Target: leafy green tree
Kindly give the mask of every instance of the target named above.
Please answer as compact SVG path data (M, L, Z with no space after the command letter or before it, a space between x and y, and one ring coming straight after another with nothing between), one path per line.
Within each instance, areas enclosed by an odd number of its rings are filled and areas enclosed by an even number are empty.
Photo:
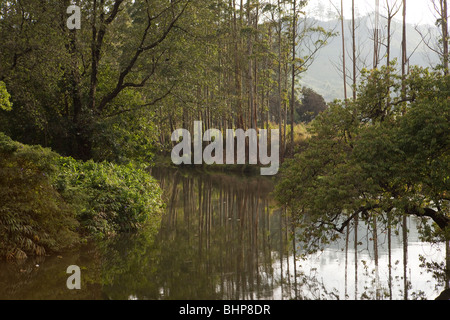
M105 1L81 2L83 23L81 30L69 30L66 26L66 10L71 1L48 1L38 2L32 1L21 1L1 2L0 34L3 40L0 49L0 78L9 86L16 108L7 117L11 124L8 129L10 135L26 143L52 146L61 153L86 160L92 158L94 145L104 133L98 130L103 122L119 115L155 105L173 89L177 81L175 69L166 68L170 57L170 37L192 0L164 1Z
M61 154L77 158L126 162L134 159L149 162L154 152L171 149L171 132L177 127L189 128L194 120L202 120L206 128L239 127L243 128L268 125L270 121L279 121L279 128L286 127L291 76L295 79L307 69L319 49L324 46L331 34L310 24L308 19L303 18L300 10L306 3L298 0L295 12L291 12L289 2L279 2L277 6L255 0L240 4L236 1L215 1L206 3L202 0L148 1L112 0L80 1L82 22L80 30L69 30L66 25L68 1L47 0L42 1L21 0L0 2L0 78L7 86L15 106L10 113L0 113L3 131L16 140L29 144L39 144L52 148ZM298 50L299 56L289 57L294 47ZM297 23L299 32L291 33Z
M408 92L402 99L401 90L402 80L384 67L365 74L358 91L358 99L345 104L341 102L334 103L312 123L312 137L303 150L285 163L276 191L278 201L288 206L298 224L305 231L300 234L311 250L315 250L339 236L356 218L371 221L389 221L395 224L403 214L432 219L439 230L448 234L450 223L449 175L450 107L448 100L450 89L450 78L427 70L413 69L404 82ZM390 97L382 88L391 87ZM405 113L401 106L408 103Z
M298 116L298 121L309 123L322 112L326 110L328 106L326 102L323 97L312 89L305 87L302 90L303 96L301 100L301 104L296 108L296 112Z

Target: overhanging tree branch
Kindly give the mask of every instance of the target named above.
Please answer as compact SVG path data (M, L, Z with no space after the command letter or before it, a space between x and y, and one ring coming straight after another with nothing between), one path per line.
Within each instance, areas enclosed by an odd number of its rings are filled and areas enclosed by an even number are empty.
M191 0L187 0L181 10L172 20L168 27L164 31L160 37L148 45L144 45L147 39L152 21L156 18L151 16L147 10L147 24L142 36L140 43L131 59L125 68L120 74L116 85L114 89L101 100L98 110L100 114L106 107L121 91L127 87L142 87L149 78L153 75L155 70L153 68L149 75L147 75L139 85L130 83L125 83L125 79L130 73L140 56L145 52L155 48L166 39L177 22L184 13L188 6ZM178 2L171 4L172 9ZM168 11L168 8L164 9ZM153 67L156 67L154 63Z
M112 114L106 116L105 118L109 118L120 115L121 114L134 111L147 107L152 106L156 104L164 99L171 94L173 89L175 88L176 84L173 84L169 90L164 94L148 103L132 108L124 109Z
M414 206L412 206L405 209L405 213L416 216L421 217L428 217L432 219L439 227L441 230L445 230L446 228L450 226L450 218L446 216L442 213L439 211L429 208L421 208Z

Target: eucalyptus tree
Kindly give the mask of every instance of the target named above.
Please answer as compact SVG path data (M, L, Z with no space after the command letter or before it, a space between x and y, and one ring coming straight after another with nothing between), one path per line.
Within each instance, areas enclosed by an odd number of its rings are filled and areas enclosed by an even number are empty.
M328 30L316 25L315 21L307 16L303 10L309 1L305 1L294 0L290 3L292 10L292 14L290 18L291 28L290 34L292 51L291 52L291 62L290 115L290 139L291 151L293 150L294 138L294 114L297 86L297 81L301 74L307 71L314 61L321 49L328 44L329 40L337 34L332 30Z

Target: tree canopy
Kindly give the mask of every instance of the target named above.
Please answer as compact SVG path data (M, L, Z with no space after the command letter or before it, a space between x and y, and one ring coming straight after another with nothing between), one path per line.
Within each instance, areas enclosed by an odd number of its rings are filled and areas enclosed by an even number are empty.
M310 88L304 87L302 90L302 96L301 103L296 109L299 121L309 123L322 112L326 110L328 106L324 98L319 94Z
M290 98L291 76L291 70L298 77L313 61L318 52L334 34L317 26L300 11L307 2L284 1L273 5L259 1L247 1L243 7L233 1L174 0L169 2L161 0L143 1L116 0L78 1L81 11L81 28L72 30L67 27L67 7L73 2L52 0L40 1L25 0L21 1L5 1L0 3L0 80L6 84L15 107L11 112L0 110L1 129L14 139L26 143L51 147L62 154L85 160L92 159L125 162L135 159L150 162L154 153L171 147L170 136L175 128L188 128L196 120L203 120L206 129L229 127L248 128L267 127L274 122L286 124ZM300 32L293 34L293 26L297 26ZM289 10L295 2L296 10ZM290 53L293 46L298 49ZM294 86L294 100L297 94ZM297 53L295 60L291 55Z
M402 78L394 74L394 68L383 68L379 70L367 71L358 90L358 99L347 102L335 102L312 123L311 138L300 152L292 159L286 161L276 191L277 198L291 210L295 222L303 229L301 236L312 251L333 240L357 219L370 221L374 218L389 223L394 223L404 214L431 218L441 232L449 232L450 222L450 200L448 192L450 188L450 102L450 78L437 72L431 72L426 69L414 68L404 81L406 85L406 94L402 95ZM390 88L388 95L386 88Z

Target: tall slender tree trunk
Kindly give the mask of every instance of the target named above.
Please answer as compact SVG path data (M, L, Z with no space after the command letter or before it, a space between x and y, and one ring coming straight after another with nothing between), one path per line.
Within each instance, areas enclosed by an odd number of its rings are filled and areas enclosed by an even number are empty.
M391 211L387 211L387 227L388 247L388 283L389 295L389 299L392 300L392 228L391 223L392 225Z
M375 213L373 217L373 246L374 252L375 272L375 285L376 299L379 300L380 298L380 290L379 269L379 263L378 242L377 221L377 214Z
M233 0L231 5L233 10L233 27L234 49L234 67L235 83L236 113L236 117L235 124L237 128L244 128L242 110L242 92L241 75L239 53L239 45L238 26L237 15L236 0Z
M391 42L391 32L392 18L390 15L390 13L388 13L387 26L387 34L386 53L386 65L388 69L390 65ZM389 69L386 71L389 72Z
M391 6L388 0L386 0L387 12L387 33L386 54L386 58L387 76L388 80L390 78L390 74L391 54L391 42L392 37L391 35L392 23L393 19L398 12L401 7L396 7L397 1ZM385 114L389 113L390 105L391 104L390 97L390 88L389 85L386 89L386 109ZM403 44L403 39L402 42L402 64L403 62L403 49L404 51ZM404 81L401 82L404 84Z
M248 111L250 114L250 127L255 129L254 122L255 121L254 116L254 87L253 66L253 39L252 32L248 33L247 44L248 69L247 77L248 81ZM251 10L252 4L252 0L247 0L247 26L250 31L253 26L252 23L252 14Z
M83 145L80 140L79 134L82 130L82 125L79 123L82 110L81 85L81 78L79 65L77 39L78 30L67 30L66 25L66 9L70 4L70 0L64 0L62 3L61 28L63 33L68 35L69 40L66 45L67 51L71 58L71 63L64 71L64 78L67 79L67 90L69 94L67 98L66 105L65 116L72 126L72 133L69 139L69 148L72 155L79 157L81 157L82 152L78 145ZM69 108L69 100L71 100L72 108Z
M345 247L345 276L344 285L345 289L344 290L344 295L346 301L348 298L348 258L349 240L349 226L348 224L346 228Z
M379 0L375 0L375 7L374 28L374 44L373 63L373 67L374 69L378 67L379 57L379 21L380 13L379 8L380 8L379 4Z
M258 75L258 60L256 57L254 60L254 77L253 75L254 81L254 87L253 85L254 90L253 97L254 95L253 112L253 121L254 121L253 125L255 129L258 129ZM259 27L259 0L257 0L256 3L255 13L254 24L255 35L254 39L257 43L258 41Z
M343 70L343 78L344 94L344 98L346 101L348 97L347 94L347 85L346 66L346 59L345 40L345 35L344 16L344 11L343 0L341 0L341 10L340 14L341 24L341 28L342 48Z
M279 141L281 145L282 143L282 99L282 61L282 31L283 25L281 17L281 0L277 0L278 10L278 109L279 131ZM283 159L284 155L282 152L281 159Z
M445 241L446 251L446 276L445 289L450 289L450 239L448 239Z
M357 61L356 60L356 30L355 9L355 0L352 0L352 45L353 75L353 90L352 88L353 94L353 100L356 100L357 96L356 87L357 76L356 65Z
M408 254L408 235L407 222L407 218L406 214L403 214L402 221L402 228L403 248L403 271L404 291L404 300L408 300L408 279L407 274Z
M288 119L287 121L288 107L288 103L287 99L285 99L283 104L284 112L284 123L283 142L283 152L284 156L286 154L287 142L287 125ZM286 61L284 73L284 86L286 95L288 95L288 89L289 69L289 63L286 59Z
M443 52L443 56L444 74L447 75L449 74L449 47L448 40L449 42L448 31L448 11L447 0L441 0L441 2L442 18L441 16L442 22Z
M358 300L358 229L359 219L358 215L355 219L355 223L354 240L354 256L355 274L355 300Z
M403 4L402 25L402 63L401 61L402 67L402 99L406 99L406 85L405 81L407 72L406 70L407 66L407 40L406 23L407 7L407 3L406 5L407 0L403 0ZM405 114L406 110L406 103L402 108L402 114Z
M374 69L378 67L379 55L379 13L380 15L379 8L379 0L376 0L374 29L374 42L373 65ZM376 285L376 298L379 299L379 278L378 269L379 265L378 256L377 219L376 214L374 214L373 219L373 244L374 254Z
M294 0L293 5L293 12L292 35L292 76L291 91L290 114L290 122L291 126L290 139L290 151L294 150L293 149L294 143L294 118L295 96L295 91L296 69L296 54L297 22L297 0Z
M101 40L104 34L103 26L105 13L104 12L104 6L105 0L100 0L99 8L97 8L97 0L93 0L93 8L91 50L91 76L90 80L89 103L89 107L91 111L95 111L96 101L96 95L98 83L98 71L100 59L101 50L100 43L101 45ZM97 26L97 9L100 9L99 26Z

